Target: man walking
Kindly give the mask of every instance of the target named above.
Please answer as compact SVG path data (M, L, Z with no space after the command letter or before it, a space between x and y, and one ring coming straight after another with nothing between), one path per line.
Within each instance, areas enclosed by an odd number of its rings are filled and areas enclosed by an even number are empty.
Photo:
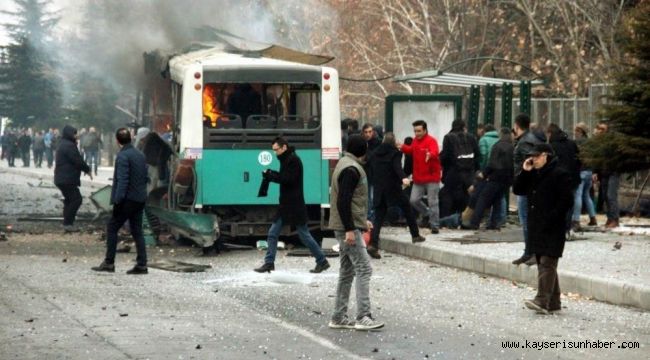
M515 119L514 131L516 140L516 144L514 150L514 172L515 176L521 172L523 163L527 155L537 143L541 145L542 141L534 135L530 129L530 119L528 115L523 113L518 115ZM519 258L513 261L512 264L517 265L524 263L530 266L535 264L535 258L529 247L528 236L528 223L527 218L528 212L527 199L526 195L519 195L517 198L517 205L519 221L523 229L523 233L525 246L523 255Z
M291 225L295 226L301 241L307 247L316 259L316 267L309 272L314 273L320 273L328 269L330 265L320 247L310 233L307 225L308 217L303 190L303 167L302 162L295 152L295 148L289 146L287 140L281 137L277 137L272 142L272 148L280 162L280 172L268 169L262 174L265 180L280 184L279 209L269 230L267 239L268 247L263 265L253 270L261 273L275 270L274 262L276 256L278 239L283 225Z
M409 179L402 169L402 153L398 150L395 137L392 132L387 132L384 136L383 142L374 152L370 159L367 167L370 171L369 175L374 185L373 205L375 214L371 236L370 243L367 250L369 255L373 258L380 259L379 248L379 235L387 212L389 207L396 206L401 209L407 221L413 244L414 243L426 241L424 237L420 236L416 220L411 207L401 187L410 185Z
M438 195L440 187L441 173L441 166L439 156L439 148L436 139L429 135L427 129L427 123L423 120L418 120L412 123L414 130L415 137L410 145L402 144L401 151L405 154L412 155L413 161L413 185L410 199L410 203L427 221L432 233L435 234L439 233L439 204ZM427 206L422 202L422 198L426 192L427 198Z
M522 171L516 176L513 187L514 194L527 196L529 245L531 252L535 254L538 267L538 290L535 299L525 301L525 306L539 313L545 314L561 309L559 284L557 270L558 260L562 255L565 243L565 231L567 220L566 215L573 205L573 191L571 187L571 175L559 164L551 146L543 143L535 145L522 165Z
M79 231L74 225L75 218L82 201L82 196L79 190L81 172L87 174L92 181L92 175L88 166L84 161L77 147L77 131L73 126L66 125L63 130L63 135L56 153L56 160L54 172L54 183L60 190L64 197L63 226L65 232L74 232Z
M23 129L22 134L18 140L18 145L23 165L23 167L30 167L30 151L32 143L32 139L29 133L29 129Z
M475 171L479 169L480 159L480 154L478 144L475 138L466 132L466 126L463 120L457 119L452 122L452 128L450 132L444 136L442 150L440 154L440 161L443 169L442 180L444 186L440 193L440 212L443 217L455 213L460 213L466 208L469 198L468 190L474 179Z
M105 259L99 266L91 268L95 271L114 272L115 268L114 264L119 230L128 219L131 233L136 245L137 253L136 264L127 274L148 274L146 249L142 226L143 214L147 195L146 188L148 179L147 168L144 155L132 146L130 132L125 128L119 128L116 133L116 139L120 149L116 157L111 196L111 203L113 207L112 216L107 226L107 247Z
M36 168L40 168L42 166L43 156L45 149L45 147L43 131L38 131L34 137L32 149L34 158L34 164Z
M600 204L602 198L605 203L607 208L606 214L607 218L605 226L608 229L619 227L619 220L620 212L618 202L618 193L620 182L620 174L606 169L595 169L593 177L594 182L598 182L599 186L598 196ZM594 133L596 138L605 134L610 130L606 121L600 121L596 127Z
M361 232L373 227L366 217L368 204L368 183L366 174L363 167L367 150L367 143L361 135L351 135L348 140L347 150L337 164L332 175L330 200L331 208L329 227L333 229L340 246L340 266L334 312L328 326L334 329L346 329L369 330L381 328L384 324L373 319L370 310L369 284L372 273L369 258ZM357 312L356 321L349 319L347 314L351 285L355 277Z
M97 175L97 171L100 160L98 156L100 147L102 143L100 138L94 127L90 127L88 131L85 136L86 136L83 149L87 161L89 165L93 170L95 175Z

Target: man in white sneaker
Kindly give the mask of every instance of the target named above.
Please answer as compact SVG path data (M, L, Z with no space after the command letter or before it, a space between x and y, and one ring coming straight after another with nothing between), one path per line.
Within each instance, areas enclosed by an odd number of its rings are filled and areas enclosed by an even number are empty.
M367 219L368 199L368 183L366 174L363 167L367 150L367 143L361 135L353 135L348 138L347 150L337 164L332 175L331 194L330 202L331 208L329 227L333 229L340 246L340 267L334 313L328 327L335 329L346 329L371 330L382 328L384 324L373 319L370 312L369 283L372 273L369 256L361 232L373 227ZM349 319L347 313L352 282L355 277L357 312L356 321Z

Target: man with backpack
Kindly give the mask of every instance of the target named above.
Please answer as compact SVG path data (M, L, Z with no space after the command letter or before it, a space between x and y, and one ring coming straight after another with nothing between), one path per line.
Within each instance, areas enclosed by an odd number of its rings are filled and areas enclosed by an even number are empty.
M466 126L463 120L457 119L452 122L452 129L443 139L443 144L440 159L443 170L442 179L444 186L440 194L440 212L442 217L455 213L460 213L465 209L469 200L468 188L472 185L474 174L479 168L480 154L477 140L471 135L466 132Z

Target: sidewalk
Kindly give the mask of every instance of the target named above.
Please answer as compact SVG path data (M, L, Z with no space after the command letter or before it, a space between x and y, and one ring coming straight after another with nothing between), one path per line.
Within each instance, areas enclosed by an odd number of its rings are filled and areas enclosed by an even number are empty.
M650 311L650 267L648 266L650 257L650 227L642 227L650 224L650 219L640 219L622 218L620 223L625 225L611 232L594 231L578 233L576 240L567 242L558 267L561 289L564 294L571 293L619 305L630 305ZM510 225L500 231L479 231L443 230L437 235L428 234L425 242L416 245L411 243L409 234L406 228L383 228L380 245L382 250L461 269L529 284L535 288L537 284L537 268L524 265L516 266L510 263L523 253L522 229L518 226ZM620 249L613 248L617 241L621 243ZM605 219L599 217L599 224L603 224Z
M0 169L7 173L18 174L49 182L53 182L54 168L48 169L46 165L40 168L35 168L32 162L31 167L22 167L22 164L20 160L16 161L16 167L8 167L7 162L3 160L0 164ZM98 174L96 177L93 173L93 180L84 174L81 175L81 180L82 186L89 187L96 189L103 188L105 185L112 185L113 167L98 167Z

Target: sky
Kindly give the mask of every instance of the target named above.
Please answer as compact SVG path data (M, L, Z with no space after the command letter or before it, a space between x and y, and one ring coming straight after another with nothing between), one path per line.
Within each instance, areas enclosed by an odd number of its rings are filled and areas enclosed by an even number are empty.
M48 6L47 10L57 12L60 16L61 19L59 25L60 29L71 30L75 29L75 23L79 18L75 11L75 7L78 7L80 0L51 0L51 5ZM4 14L3 11L14 11L16 10L14 2L10 0L0 0L0 24L10 23L14 21L12 16ZM7 45L11 41L4 26L0 26L0 46Z

